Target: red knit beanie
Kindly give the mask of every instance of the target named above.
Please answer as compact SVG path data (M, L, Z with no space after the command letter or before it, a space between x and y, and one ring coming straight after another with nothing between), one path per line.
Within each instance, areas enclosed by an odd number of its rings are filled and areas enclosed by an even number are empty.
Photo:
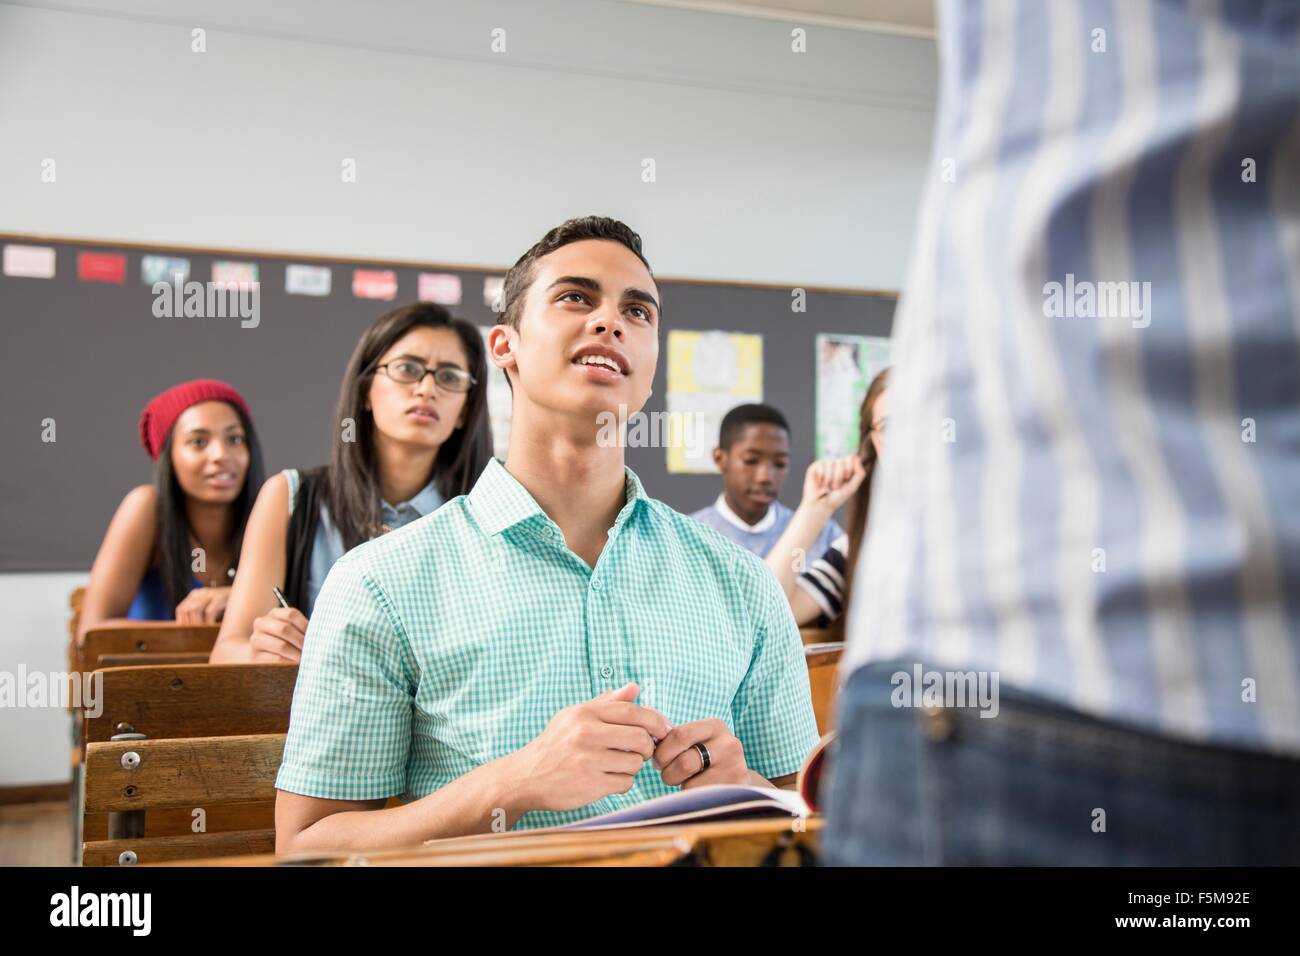
M203 401L214 400L226 401L243 411L244 415L251 419L251 414L245 401L238 391L226 383L212 379L198 379L176 385L157 395L148 402L141 413L139 427L142 444L152 459L156 461L160 451L177 418L188 408Z

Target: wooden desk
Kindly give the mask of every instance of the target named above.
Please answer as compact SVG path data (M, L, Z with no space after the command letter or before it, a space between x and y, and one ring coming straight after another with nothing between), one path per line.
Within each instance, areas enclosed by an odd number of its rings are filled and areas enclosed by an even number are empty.
M421 847L349 853L306 853L228 857L164 865L227 867L304 866L642 866L692 865L709 866L758 866L766 862L789 866L814 860L824 819L817 815L801 822L778 817L604 831L514 832L436 840Z

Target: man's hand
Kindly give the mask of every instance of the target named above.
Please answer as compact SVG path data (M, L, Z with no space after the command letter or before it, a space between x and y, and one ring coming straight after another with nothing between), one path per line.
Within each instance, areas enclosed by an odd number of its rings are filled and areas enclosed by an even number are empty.
M707 719L683 724L672 730L658 745L654 752L655 765L660 768L663 781L670 786L680 786L684 789L715 784L751 784L755 780L746 766L742 744L729 730L724 722L718 719ZM693 744L702 743L710 755L710 764L707 770L702 770L702 757Z
M671 728L664 716L655 710L632 703L640 689L632 682L622 688L559 711L538 737L511 756L511 773L516 791L514 802L524 810L566 811L582 807L611 794L628 792L644 762L654 753L655 742L667 736Z
M249 642L253 652L252 660L256 662L276 663L286 661L296 663L300 661L308 620L298 609L278 607L255 619L252 635Z
M208 625L218 623L222 618L230 596L231 586L205 587L192 589L176 607L176 623L184 625Z

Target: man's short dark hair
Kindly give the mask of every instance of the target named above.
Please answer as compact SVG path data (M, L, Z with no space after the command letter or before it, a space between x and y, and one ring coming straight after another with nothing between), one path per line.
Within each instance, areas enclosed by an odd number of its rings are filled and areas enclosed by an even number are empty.
M719 433L719 447L727 451L740 435L745 426L753 424L769 424L782 428L789 436L790 430L787 421L780 411L768 404L744 404L731 409L723 418Z
M612 218L597 216L586 216L569 220L550 230L513 265L505 277L502 294L502 308L497 323L518 328L527 290L535 279L535 264L538 259L573 242L596 239L617 242L631 251L653 275L651 268L642 253L642 242L640 236L625 224Z

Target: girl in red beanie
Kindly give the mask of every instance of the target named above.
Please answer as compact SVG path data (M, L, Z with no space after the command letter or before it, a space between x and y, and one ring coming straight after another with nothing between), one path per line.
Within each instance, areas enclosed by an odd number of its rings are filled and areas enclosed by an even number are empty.
M143 409L139 426L141 442L155 464L155 483L136 487L125 497L113 518L94 563L83 604L78 634L113 619L172 620L187 624L212 624L221 620L229 596L247 519L263 476L262 459L246 402L234 387L218 380L200 379L179 384L154 397Z

